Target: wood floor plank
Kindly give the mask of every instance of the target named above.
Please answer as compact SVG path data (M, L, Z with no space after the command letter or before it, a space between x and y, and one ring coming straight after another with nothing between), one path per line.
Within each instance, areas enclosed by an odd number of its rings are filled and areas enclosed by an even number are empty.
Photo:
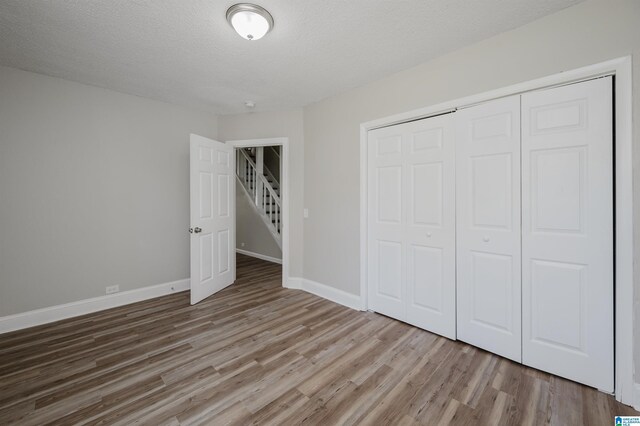
M353 425L358 424L433 425L543 425L590 425L611 424L614 415L639 415L636 411L615 401L610 395L521 365L460 342L455 342L372 312L358 312L298 290L283 289L281 285L281 266L238 254L237 283L192 307L188 293L184 292L45 325L0 335L0 424L42 425L55 424L252 425Z

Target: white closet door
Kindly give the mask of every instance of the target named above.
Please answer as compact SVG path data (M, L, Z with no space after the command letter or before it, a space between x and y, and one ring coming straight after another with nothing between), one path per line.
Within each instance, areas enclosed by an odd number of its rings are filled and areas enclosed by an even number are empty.
M520 239L520 96L512 96L461 110L456 113L457 237L457 337L461 340L519 362L521 358L521 264Z
M431 118L371 131L369 135L368 156L368 242L369 309L407 322L436 333L455 339L455 194L454 156L452 114Z
M523 359L525 364L607 391L613 391L613 228L612 87L611 77L522 95L523 241Z
M369 132L368 148L368 307L372 310L401 320L405 319L404 268L405 263L404 254L403 229L405 221L403 207L403 173L404 149L402 128L398 125Z
M407 217L404 239L407 263L406 272L407 322L452 339L456 339L455 296L455 162L453 113L405 124L404 128L407 141L405 163L405 194Z

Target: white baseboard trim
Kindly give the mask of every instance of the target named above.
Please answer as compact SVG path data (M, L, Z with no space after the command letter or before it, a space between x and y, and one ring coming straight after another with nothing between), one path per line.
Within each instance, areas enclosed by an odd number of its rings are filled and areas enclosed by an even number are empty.
M237 253L252 257L271 262L279 264L282 264L282 259L277 258L257 253L241 249L236 249L236 253Z
M356 310L362 310L362 302L360 297L336 288L307 279L294 277L289 277L288 284L288 288L295 289L300 289L306 291L315 295L331 301Z
M125 305L183 291L190 290L190 278L180 280L112 294L68 303L7 316L0 318L0 334L44 324Z

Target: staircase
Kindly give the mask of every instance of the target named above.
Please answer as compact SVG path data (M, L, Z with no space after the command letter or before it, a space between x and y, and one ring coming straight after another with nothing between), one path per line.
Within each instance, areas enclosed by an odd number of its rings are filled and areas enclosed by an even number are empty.
M236 173L238 181L244 189L246 194L251 200L279 247L282 248L282 236L281 215L282 207L280 195L280 184L273 174L264 164L264 150L273 148L271 147L257 147L255 148L240 148L236 157Z

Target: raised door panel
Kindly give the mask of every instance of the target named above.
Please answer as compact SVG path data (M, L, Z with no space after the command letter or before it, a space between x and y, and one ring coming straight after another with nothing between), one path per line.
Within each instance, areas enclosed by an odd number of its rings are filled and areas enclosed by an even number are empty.
M502 142L513 143L514 127L514 120L517 120L518 111L513 110L493 111L487 109L474 116L469 122L464 136L470 140L473 145L484 144L488 142L493 144ZM486 106L481 106L473 112L477 112ZM497 104L502 100L492 101Z
M419 226L424 225L435 227L442 227L443 223L443 200L445 196L443 169L443 163L440 162L411 165L411 184L412 190L411 197L412 207L411 214L412 224Z
M607 391L613 391L613 161L612 84L611 77L599 79L522 95L523 230L522 234L523 280L523 363Z
M211 232L205 232L200 236L199 241L200 249L199 253L200 259L200 273L198 278L201 283L205 283L213 278L214 258L214 239Z
M218 216L221 218L225 218L229 217L230 213L231 206L230 191L231 187L230 180L231 180L229 175L218 175Z
M374 145L373 149L374 149L378 157L398 157L402 152L402 135L397 133L393 129L392 134L379 137L375 137Z
M557 233L574 233L584 234L586 191L586 174L587 170L586 157L587 152L584 146L558 149L531 151L530 156L530 176L531 206L534 210L529 212L531 220L531 232L542 233L546 232Z
M218 232L218 257L217 261L218 267L217 273L221 275L229 272L231 268L230 263L230 253L232 249L230 242L230 233L228 229L225 229Z
M471 301L471 322L477 326L509 335L513 334L512 314L513 302L512 276L513 260L511 256L492 254L484 252L471 252L471 294L468 295Z
M423 130L417 130L411 131L410 138L411 150L413 154L427 153L432 150L436 150L441 151L443 148L444 140L446 136L444 127L436 127ZM438 118L432 118L429 124L430 126Z
M377 268L378 284L375 290L378 297L389 298L398 301L402 301L402 268L403 266L402 257L403 248L401 243L393 241L385 241L377 240L378 249L377 254L378 263Z
M464 109L456 113L456 155L457 287L457 328L458 338L474 345L517 361L521 361L521 326L520 197L520 100L517 95Z
M469 165L471 172L469 176L469 204L471 208L472 226L477 229L485 228L494 229L510 230L513 213L512 187L514 178L511 167L513 161L511 153L499 153L501 154L480 155L469 158Z
M413 244L410 247L410 262L412 266L409 277L410 292L412 296L410 300L412 307L419 309L425 309L435 314L440 315L444 314L443 303L443 294L446 290L444 287L444 276L443 249Z
M376 168L376 187L377 213L375 220L380 223L396 224L400 226L401 222L402 208L401 204L402 200L402 166L388 166L386 167L380 167Z
M532 260L530 264L531 272L531 282L530 305L533 309L530 313L531 341L548 347L553 347L561 351L568 351L581 353L585 355L586 331L586 299L584 291L587 284L585 281L587 273L585 265L537 260Z
M211 219L213 215L213 207L214 203L213 196L213 173L207 171L199 172L200 186L199 213L199 218L203 220Z

